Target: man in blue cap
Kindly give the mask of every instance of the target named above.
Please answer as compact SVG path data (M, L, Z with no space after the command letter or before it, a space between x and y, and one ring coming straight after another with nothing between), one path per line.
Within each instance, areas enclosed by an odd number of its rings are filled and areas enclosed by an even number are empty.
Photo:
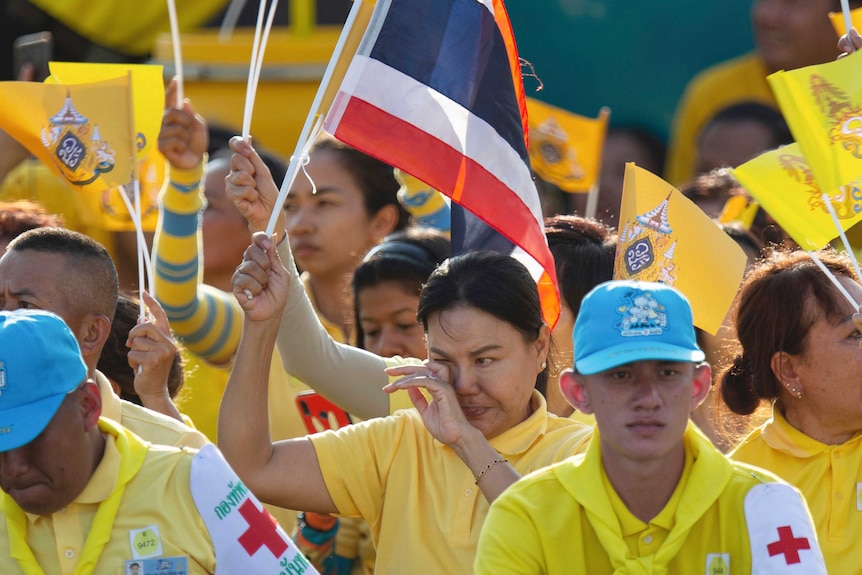
M176 575L214 574L217 554L221 573L277 572L283 564L306 565L277 524L248 490L211 444L196 452L187 448L151 445L111 419L101 417L102 401L98 385L90 378L75 335L59 316L47 311L23 309L0 314L0 516L0 573L7 575L40 573L111 574L138 571L142 575L158 572L159 565L170 565Z
M627 574L707 573L713 575L772 573L826 574L807 506L798 491L762 470L729 462L689 421L689 414L709 394L710 368L695 340L691 309L683 294L664 284L616 280L598 285L584 299L573 330L575 368L566 370L560 380L564 395L578 410L595 415L597 428L587 452L524 477L494 501L481 535L475 570L476 574Z

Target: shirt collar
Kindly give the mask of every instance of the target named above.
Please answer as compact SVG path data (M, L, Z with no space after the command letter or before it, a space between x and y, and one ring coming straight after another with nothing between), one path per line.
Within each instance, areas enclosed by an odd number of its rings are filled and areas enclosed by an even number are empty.
M546 433L548 421L547 405L545 399L537 390L533 390L530 400L531 415L524 421L490 440L490 445L497 451L505 456L512 456L519 455L525 452Z
M110 382L106 376L101 372L96 370L95 375L95 379L98 386L102 402L102 407L101 416L108 418L116 422L120 423L122 418L122 399L114 392Z
M763 425L762 437L768 446L776 450L798 458L807 458L816 456L830 449L838 446L828 445L810 437L794 427L789 423L781 412L773 407L773 416ZM841 445L846 445L851 442L860 440L862 434L858 434Z

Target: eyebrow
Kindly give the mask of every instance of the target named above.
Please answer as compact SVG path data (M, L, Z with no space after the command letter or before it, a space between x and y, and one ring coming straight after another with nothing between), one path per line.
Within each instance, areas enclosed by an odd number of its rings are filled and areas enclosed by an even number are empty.
M503 346L496 344L489 344L478 349L470 352L469 353L470 356L475 357L482 355L488 351L493 350L499 349ZM434 347L430 347L428 352L433 352L446 358L450 357L449 355L438 348Z

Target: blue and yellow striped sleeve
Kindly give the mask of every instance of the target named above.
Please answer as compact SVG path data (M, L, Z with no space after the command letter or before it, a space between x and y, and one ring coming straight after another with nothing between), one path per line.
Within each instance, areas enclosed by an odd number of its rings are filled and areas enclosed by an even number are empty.
M159 196L159 219L154 240L155 291L158 300L164 308L175 333L190 351L212 363L218 364L228 362L238 347L242 329L241 309L231 293L203 284L201 221L201 212L204 204L202 189L203 164L192 170L170 169L168 181Z

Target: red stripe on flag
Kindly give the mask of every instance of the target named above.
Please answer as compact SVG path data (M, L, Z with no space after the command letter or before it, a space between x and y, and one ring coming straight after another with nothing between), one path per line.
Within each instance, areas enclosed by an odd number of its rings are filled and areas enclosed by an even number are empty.
M515 191L509 188L483 166L446 143L415 126L363 100L340 93L337 98L348 98L334 135L338 139L368 154L403 170L453 198L527 253L543 267L546 272L537 281L546 321L553 327L559 314L559 306L554 261L547 245L542 227Z

